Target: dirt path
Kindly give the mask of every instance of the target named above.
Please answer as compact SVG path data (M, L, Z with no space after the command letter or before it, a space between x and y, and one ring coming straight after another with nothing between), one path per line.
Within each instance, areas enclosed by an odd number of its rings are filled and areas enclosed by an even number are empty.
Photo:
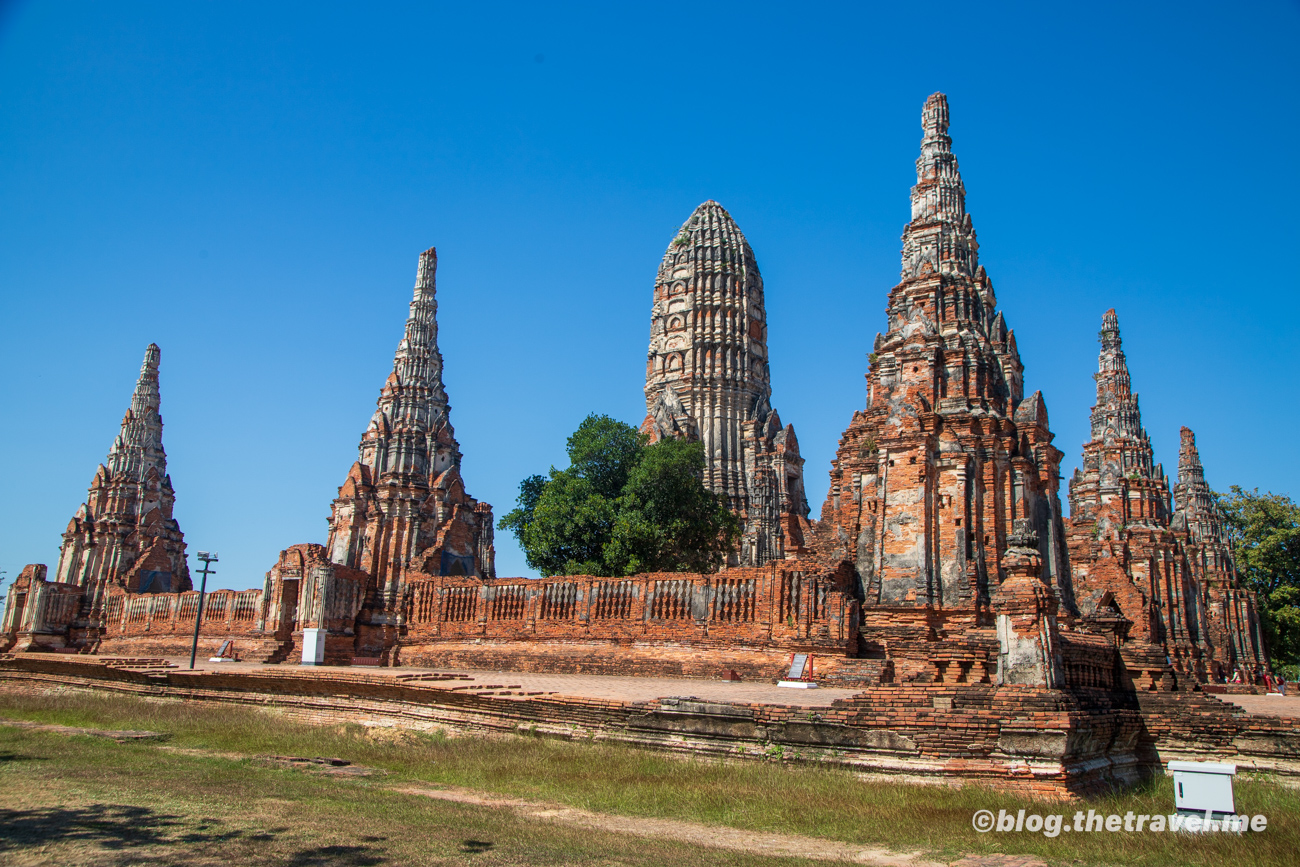
M879 867L948 867L947 863L927 860L918 853L901 853L883 849L802 836L752 831L686 821L601 814L570 807L499 796L458 788L408 788L394 789L406 794L480 806L511 809L521 816L607 832L671 840L699 846L739 851L764 856L801 858L875 865ZM1002 860L1005 856L991 856L998 860L964 859L959 864L963 867L992 867L1009 863ZM1035 859L1016 862L1026 867L1043 864Z

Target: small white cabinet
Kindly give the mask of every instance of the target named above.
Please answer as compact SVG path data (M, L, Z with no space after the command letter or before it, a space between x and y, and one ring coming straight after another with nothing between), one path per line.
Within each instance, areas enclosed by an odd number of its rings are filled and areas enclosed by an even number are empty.
M322 628L304 628L303 633L303 641L301 663L305 665L319 665L324 662L325 642L327 630Z
M1215 818L1225 814L1235 814L1235 807L1232 782L1236 769L1234 764L1204 762L1192 762L1170 761L1167 768L1173 775L1175 794L1175 808L1181 813L1204 815L1208 809Z

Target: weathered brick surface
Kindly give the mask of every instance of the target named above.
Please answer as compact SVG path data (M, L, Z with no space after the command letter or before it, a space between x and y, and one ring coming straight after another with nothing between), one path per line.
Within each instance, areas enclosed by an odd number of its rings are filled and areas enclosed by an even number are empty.
M556 695L524 695L506 688L465 689L456 675L421 675L406 679L322 669L193 672L165 668L146 660L99 661L87 657L25 656L0 660L0 683L7 689L29 690L73 686L179 700L200 700L272 708L287 716L315 723L360 722L366 724L526 733L621 742L662 749L739 757L813 761L911 777L953 777L980 779L1049 797L1067 797L1139 778L1158 762L1189 755L1181 744L1196 743L1199 757L1229 758L1241 764L1286 774L1300 774L1296 720L1248 716L1210 698L1160 694L1126 702L1108 690L1061 691L1034 687L948 684L878 686L827 706L743 703L676 697L631 701Z
M84 505L80 507L66 529L55 580L86 587L93 608L110 586L121 586L132 592L179 592L190 588L183 535L173 515L175 495L167 470L162 438L159 379L160 349L156 344L149 344L131 402L106 461L97 470Z
M778 650L762 650L726 646L670 645L649 643L569 642L553 641L497 642L481 644L450 642L404 645L400 651L400 664L424 667L468 668L523 672L570 673L647 677L677 677L717 679L732 670L745 682L774 683L788 671L791 653ZM839 666L828 664L824 671L820 660L814 656L819 681L838 671Z
M144 656L188 653L192 644L200 593L196 591L174 594L131 594L115 587L108 595L104 605L104 621L94 650L102 655ZM227 640L238 641L243 653L252 653L269 638L261 628L264 615L264 593L260 590L217 590L205 595L200 647L212 654Z
M83 589L75 584L46 581L47 567L42 564L28 564L9 588L3 621L0 625L0 650L18 650L62 649L68 646L70 633L81 612L83 597Z
M841 657L856 645L856 611L850 570L842 565L831 570L815 562L788 561L766 567L734 569L713 575L682 573L650 573L621 578L558 576L546 579L485 582L448 576L412 575L404 615L404 643L478 638L502 641L537 640L598 640L627 643L669 642L704 647L768 647L827 650Z
M804 553L810 527L803 478L803 463L792 424L784 426L772 406L763 282L752 249L733 218L712 199L698 206L664 253L655 284L645 388L647 415L642 428L653 440L674 436L703 443L706 463L703 481L707 488L722 496L740 519L742 535L731 565L756 566Z
M443 360L437 344L436 251L431 248L420 256L414 295L403 337L395 353L394 368L381 391L377 407L362 438L358 457L332 506L327 547L330 561L369 573L376 583L375 615L371 620L379 627L389 626L391 612L401 599L404 573L413 568L436 574L494 577L493 521L491 507L468 496L460 474L462 457L450 420L450 407L442 378Z
M1085 623L1096 632L1111 632L1119 639L1158 646L1173 671L1192 679L1223 681L1238 673L1244 681L1253 682L1267 669L1255 596L1240 586L1232 560L1224 519L1207 486L1191 430L1182 428L1178 480L1171 505L1169 485L1162 467L1155 463L1122 347L1118 319L1113 308L1103 318L1097 380L1097 401L1091 413L1091 440L1084 445L1082 466L1070 481L1071 516L1065 524L1075 595Z
M24 570L27 580L20 592L14 584L7 599L5 622L0 632L0 649L12 646L37 648L93 645L97 638L105 601L110 592L176 592L190 589L184 537L173 515L175 495L167 470L162 438L159 379L160 349L156 344L148 345L130 405L104 464L97 468L84 504L80 506L65 530L54 582L46 582L46 566L36 563ZM74 591L81 599L71 601Z
M1023 370L1013 333L997 308L992 282L978 260L978 247L948 129L948 104L943 94L934 94L925 105L916 185L911 189L912 217L903 234L902 281L888 294L888 331L876 336L869 373L866 410L855 413L840 442L814 543L818 557L852 565L862 606L858 656L883 658L898 683L1017 683L1047 687L1066 687L1061 627L1074 614L1058 493L1059 452L1054 446L1042 394L1025 395Z
M912 220L905 229L901 282L888 294L888 332L876 336L869 374L867 409L856 413L841 440L831 472L831 486L816 536L817 551L830 560L847 559L856 565L865 606L971 608L982 606L1005 577L1003 558L1015 519L1028 520L1039 541L1041 577L1069 604L1068 576L1064 567L1057 476L1061 454L1053 445L1042 395L1024 396L1023 371L1014 337L996 303L991 280L978 262L978 248L948 130L948 105L941 93L928 99L923 115L924 138L912 195Z

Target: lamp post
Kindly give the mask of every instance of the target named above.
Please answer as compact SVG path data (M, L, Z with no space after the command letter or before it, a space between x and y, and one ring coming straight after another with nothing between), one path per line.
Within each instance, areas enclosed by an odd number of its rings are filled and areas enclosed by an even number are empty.
M216 553L212 553L200 551L196 554L198 559L203 562L203 568L200 573L202 578L191 656L189 669L194 670L197 652L197 645L199 637L202 619L204 598L206 589L206 581L209 574L215 574L215 570L210 570L210 563L219 561Z

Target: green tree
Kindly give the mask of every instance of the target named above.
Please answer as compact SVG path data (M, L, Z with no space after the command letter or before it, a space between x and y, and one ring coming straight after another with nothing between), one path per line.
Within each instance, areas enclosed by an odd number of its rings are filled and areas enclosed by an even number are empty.
M529 565L545 574L606 574L602 552L612 533L621 490L644 447L646 438L634 428L604 415L589 415L566 441L570 465L565 471L551 467L548 478L536 474L521 481L517 507L499 520L497 528L513 532L523 548Z
M546 484L547 478L540 475L535 475L525 478L520 484L520 492L517 498L517 507L498 520L498 529L509 530L519 537L527 526L531 524L536 507Z
M1257 488L1247 491L1238 486L1232 486L1230 495L1216 495L1227 517L1229 535L1238 571L1246 585L1258 594L1263 631L1274 667L1281 665L1293 666L1300 662L1300 507L1287 496L1271 493L1260 494Z
M703 443L667 439L648 447L623 487L617 521L611 538L605 549L605 561L613 575L655 571L713 572L722 566L739 537L739 523L721 498L704 488L701 479L705 465Z
M590 481L570 472L553 471L543 490L533 514L533 518L520 540L530 565L547 575L564 574L607 574L604 565L604 548L610 538L617 516L617 500L612 500L599 493Z
M633 427L604 415L588 415L568 439L567 450L570 460L569 472L590 482L595 493L612 500L619 496L631 473L640 460L648 438Z
M523 548L529 565L546 575L567 574L622 575L643 571L711 571L721 566L738 536L738 524L721 499L704 488L701 480L704 463L702 446L671 440L647 446L646 437L631 426L602 415L590 415L566 443L571 466L561 471L552 467L547 478L536 474L522 481L516 508L501 518L497 527L513 532Z

